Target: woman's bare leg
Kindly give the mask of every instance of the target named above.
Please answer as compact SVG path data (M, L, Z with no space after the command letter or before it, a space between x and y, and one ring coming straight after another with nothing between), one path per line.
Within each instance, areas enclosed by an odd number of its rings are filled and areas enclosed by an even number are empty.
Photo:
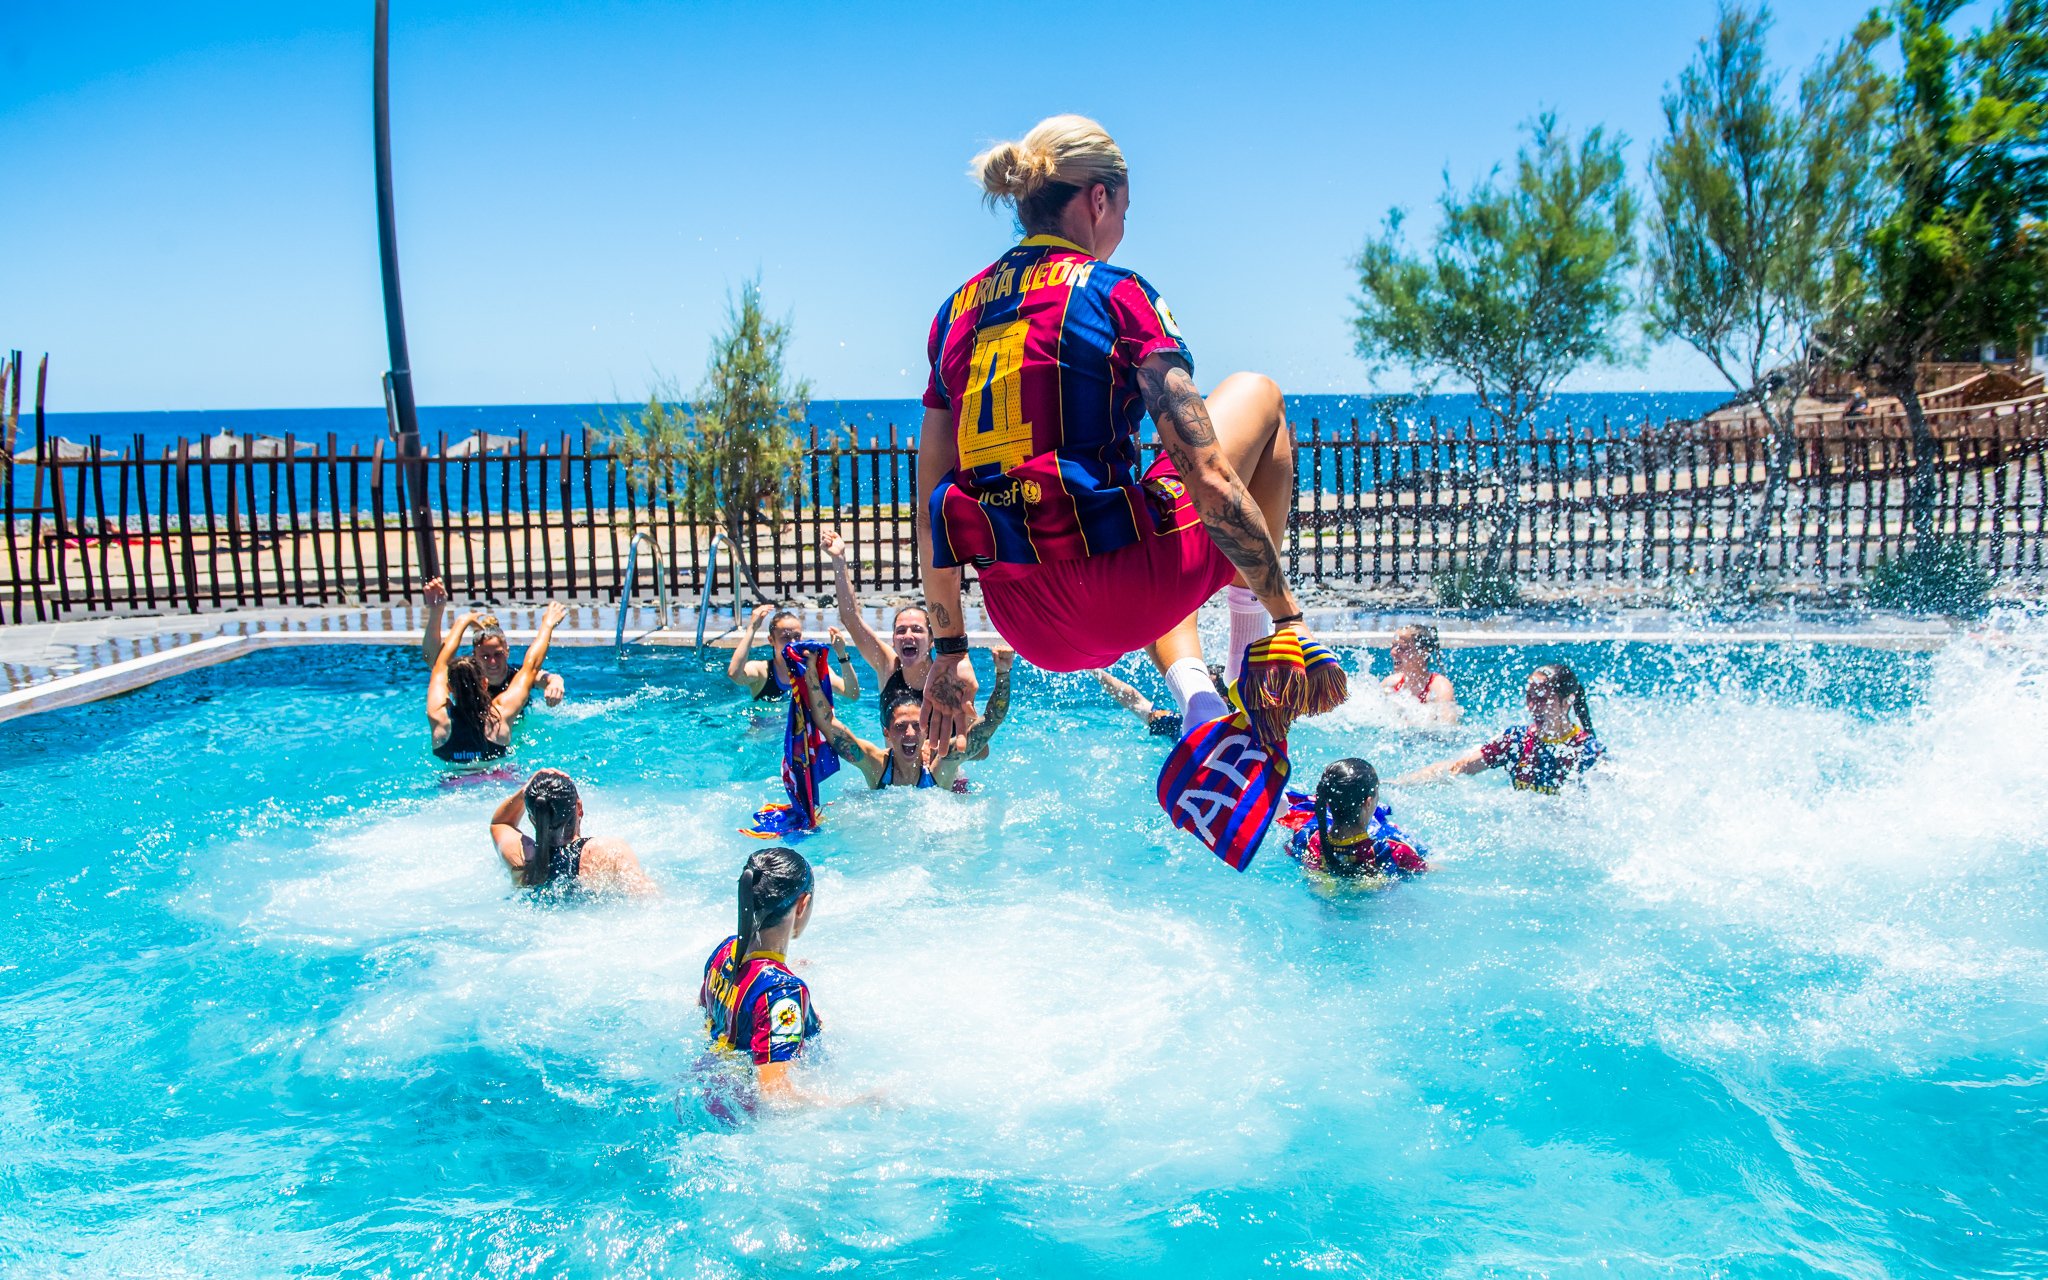
M1146 651L1157 670L1164 675L1176 661L1191 659L1199 663L1204 659L1197 627L1197 614L1191 614L1166 634L1149 646Z
M1275 382L1264 375L1240 372L1225 378L1204 401L1220 448L1262 513L1276 548L1282 544L1294 485L1291 433L1287 426L1283 394ZM1240 574L1237 585L1246 585Z

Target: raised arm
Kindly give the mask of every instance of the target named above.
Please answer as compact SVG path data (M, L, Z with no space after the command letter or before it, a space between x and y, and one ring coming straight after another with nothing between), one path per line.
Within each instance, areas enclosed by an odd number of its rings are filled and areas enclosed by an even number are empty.
M522 877L531 858L532 841L520 830L519 825L525 814L523 784L497 806L490 818L490 833L493 845L515 878Z
M1278 551L1260 509L1223 452L1186 358L1173 351L1151 355L1138 369L1138 381L1148 412L1158 426L1161 443L1173 460L1210 537L1240 573L1273 618L1297 616L1302 611L1287 582Z
M1012 666L1016 655L1008 646L999 644L992 652L995 676L983 716L966 735L962 749L950 753L933 767L934 780L942 787L950 787L964 761L982 756L994 735L1006 718L1009 707Z
M837 627L830 629L828 635L834 656L838 664L838 670L836 682L838 695L849 700L859 700L861 689L857 670L846 648L847 634Z
M761 684L745 671L754 644L756 633L761 623L773 613L773 607L765 604L756 607L749 616L728 664L727 675L729 680L756 693L760 692Z
M492 702L491 715L501 722L507 722L524 707L543 665L553 632L567 616L566 606L552 601L545 609L539 630L534 641L528 648L520 667L505 690Z
M930 612L934 641L966 637L966 627L962 604L962 581L960 568L937 568L930 512L931 495L958 464L954 415L948 410L926 408L919 438L917 500L915 518L924 591ZM972 728L977 681L968 653L942 654L935 652L924 692L922 734L925 742L948 742Z
M859 767L871 786L877 781L886 758L882 749L858 737L837 718L833 705L818 685L825 676L823 662L814 661L808 665L802 678L796 680L797 696L802 696L812 720L824 734L828 743L840 758Z
M442 641L433 658L427 695L426 711L437 747L444 742L452 727L447 708L449 700L447 670L461 644L466 633L475 621L475 613L464 613Z
M835 530L827 530L820 537L820 548L833 562L835 569L835 595L839 620L860 654L883 680L896 661L894 654L881 640L863 616L845 556L846 546L844 538Z
M1138 689L1116 677L1106 670L1098 669L1093 672L1104 690L1121 706L1130 711L1143 722L1149 723L1156 707Z
M442 637L442 618L448 597L442 580L438 577L427 580L423 587L424 604L426 609L421 646L421 659L431 666L440 652Z

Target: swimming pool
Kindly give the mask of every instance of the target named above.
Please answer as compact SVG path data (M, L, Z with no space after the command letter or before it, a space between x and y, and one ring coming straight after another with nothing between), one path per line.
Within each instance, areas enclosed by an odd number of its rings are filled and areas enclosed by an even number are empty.
M1564 657L1588 676L1611 761L1588 791L1549 802L1512 793L1499 775L1391 799L1438 869L1385 891L1319 897L1272 841L1242 877L1166 826L1149 793L1164 749L1084 679L1029 673L971 795L831 792L827 831L803 846L819 869L819 911L798 949L826 1026L821 1077L833 1091L885 1090L888 1107L773 1117L733 1133L676 1104L703 1036L693 1003L704 954L728 932L745 815L771 794L780 733L683 654L558 650L572 702L526 717L517 756L581 778L591 829L630 837L662 896L549 907L511 892L483 833L498 788L441 788L426 753L418 656L404 648L275 650L96 704L1 726L0 1259L12 1274L727 1275L853 1271L899 1275L1986 1275L2048 1271L2048 834L2048 668L2035 649L1959 644L1931 657L1813 646L1771 651L1612 646L1451 652L1469 724L1443 737L1391 725L1363 698L1295 734L1299 782L1337 754L1365 753L1388 775L1473 743L1511 712L1529 666Z

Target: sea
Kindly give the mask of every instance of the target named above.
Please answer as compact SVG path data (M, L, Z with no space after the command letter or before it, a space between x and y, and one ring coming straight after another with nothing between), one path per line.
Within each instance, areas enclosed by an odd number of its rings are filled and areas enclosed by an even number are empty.
M199 410L47 414L48 433L82 444L97 436L102 448L130 454L139 435L146 456L161 456L166 448L220 434L284 437L324 446L330 436L344 453L354 446L366 452L389 435L383 406L362 407ZM478 432L514 436L523 431L535 446L546 441L552 450L564 435L581 440L587 430L603 433L610 421L638 406L606 404L421 406L418 411L423 440L431 451L442 436L451 443ZM1289 396L1290 416L1303 433L1315 422L1347 431L1355 419L1364 432L1396 424L1403 435L1426 428L1432 418L1442 424L1485 423L1487 416L1474 395L1407 396L1362 394ZM1560 394L1536 421L1539 428L1612 422L1630 427L1698 417L1728 400L1724 392L1613 392ZM850 430L861 446L887 441L892 426L901 442L914 441L923 413L918 401L905 399L821 399L812 401L807 417L826 439L844 443ZM24 419L22 444L33 444L32 429Z

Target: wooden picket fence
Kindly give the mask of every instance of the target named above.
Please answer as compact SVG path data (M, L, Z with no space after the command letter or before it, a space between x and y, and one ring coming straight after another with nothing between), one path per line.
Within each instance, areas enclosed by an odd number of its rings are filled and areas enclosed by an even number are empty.
M1470 423L1389 429L1312 421L1295 432L1296 497L1283 552L1295 580L1345 591L1426 593L1439 578L1501 547L1499 563L1521 582L1597 594L1712 585L1728 573L1738 530L1764 484L1764 443L1754 431L1607 423L1513 436ZM9 531L0 614L14 623L98 613L380 602L416 598L422 585L406 470L390 446L342 449L331 436L310 449L289 438L272 456L217 456L210 440L149 457L139 436L123 443L93 439L82 457L58 457L39 440L39 460L3 469L0 515ZM629 461L570 437L538 442L522 436L505 453L459 455L438 439L420 465L442 577L458 599L620 601L633 534L647 531L663 554L639 560L632 591L645 603L662 573L674 601L695 605L703 592L715 524L692 516L675 487L637 477ZM831 569L815 549L823 530L841 531L861 591L915 594L915 442L893 428L860 446L813 439L802 463L803 499L746 525L740 550L762 589L781 598L831 594ZM1852 587L1874 564L1913 545L1905 498L1915 455L1901 422L1867 418L1804 427L1784 513L1769 526L1760 580ZM1937 416L1937 536L1968 546L2002 581L2041 584L2048 495L2048 402L2037 400ZM728 570L716 598L734 599Z

